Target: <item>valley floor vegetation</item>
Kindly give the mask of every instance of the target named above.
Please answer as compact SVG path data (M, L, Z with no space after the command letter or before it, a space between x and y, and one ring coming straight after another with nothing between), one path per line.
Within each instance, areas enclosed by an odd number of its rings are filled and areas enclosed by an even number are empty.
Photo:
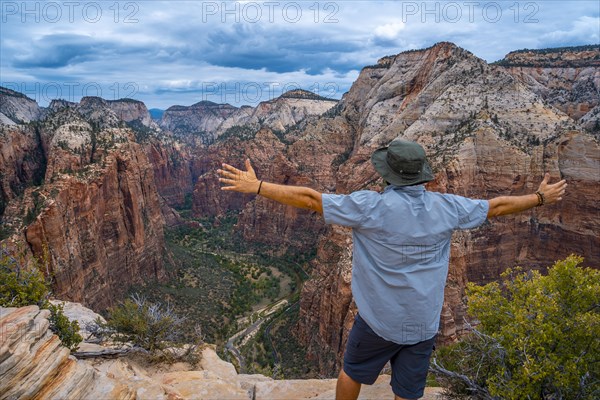
M314 254L287 254L283 256L267 255L268 248L246 244L235 230L238 214L232 213L216 218L194 220L186 207L178 211L186 220L201 223L198 227L182 226L166 230L166 241L168 252L166 263L170 279L163 283L151 283L131 288L131 295L138 295L155 304L169 304L175 314L185 316L186 321L180 328L183 337L193 341L200 331L203 340L217 345L217 350L221 357L234 363L241 373L261 373L282 378L295 378L314 377L314 368L306 365L304 349L289 332L293 331L299 310L297 304L302 283L308 276L304 269ZM257 325L253 332L245 337L236 335L252 325ZM231 346L236 348L235 352L227 351ZM280 360L289 360L283 365Z

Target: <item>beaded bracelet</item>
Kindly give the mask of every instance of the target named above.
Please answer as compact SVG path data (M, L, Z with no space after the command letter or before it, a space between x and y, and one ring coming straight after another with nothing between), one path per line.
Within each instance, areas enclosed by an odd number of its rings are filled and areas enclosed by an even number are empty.
M544 205L545 203L545 198L543 193L538 190L534 193L537 195L538 199L538 203L537 205L538 207Z

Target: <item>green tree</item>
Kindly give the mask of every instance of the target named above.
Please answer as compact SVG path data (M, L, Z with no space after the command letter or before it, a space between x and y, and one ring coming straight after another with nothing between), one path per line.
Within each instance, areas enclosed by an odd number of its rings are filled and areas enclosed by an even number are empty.
M523 272L519 269L509 270L502 274L501 281L481 286L469 284L467 290L469 315L479 323L472 333L459 343L447 347L437 352L432 363L432 369L442 383L446 385L450 396L456 399L471 396L488 399L597 399L600 395L600 271L581 267L582 258L574 255L555 263L544 277L537 271Z

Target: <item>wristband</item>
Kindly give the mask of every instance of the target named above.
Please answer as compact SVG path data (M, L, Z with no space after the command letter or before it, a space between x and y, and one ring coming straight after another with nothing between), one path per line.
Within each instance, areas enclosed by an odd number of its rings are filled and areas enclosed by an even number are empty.
M261 179L257 193L258 196L260 193L261 187L263 182Z
M543 193L538 190L534 193L537 195L538 199L538 203L537 205L538 207L544 205L545 203L545 198Z

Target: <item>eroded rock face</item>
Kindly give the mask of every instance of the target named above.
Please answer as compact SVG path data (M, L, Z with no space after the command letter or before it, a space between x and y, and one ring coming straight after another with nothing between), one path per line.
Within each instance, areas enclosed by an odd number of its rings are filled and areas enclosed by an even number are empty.
M3 126L0 151L2 167L3 233L8 228L10 246L27 250L30 256L47 257L50 264L49 270L44 272L53 275L54 293L67 300L78 301L102 310L112 305L132 284L165 278L162 259L164 240L163 232L164 220L155 181L154 170L142 146L135 142L135 133L108 106L108 102L100 98L88 97L78 104L54 104L45 116L32 126Z
M39 119L43 113L43 109L39 107L37 103L32 99L20 93L4 87L0 87L0 97L2 100L0 103L0 119L2 123L8 125L25 123Z
M16 124L8 125L0 123L0 218L3 214L10 201L23 193L27 187L33 184L38 184L44 179L46 166L45 155L42 148L38 134L34 128ZM8 231L9 225L5 225Z
M276 99L259 103L256 107L243 106L239 108L226 104L219 104L208 101L202 101L189 107L181 106L173 106L166 110L160 122L162 128L179 136L196 135L200 142L204 144L210 144L233 128L246 126L255 131L262 127L281 132L310 116L317 116L324 113L336 104L336 100L327 99L303 90L294 90L285 93ZM235 131L229 133L235 135Z
M531 50L511 52L502 60L497 63L499 68L509 73L525 85L533 92L541 97L548 103L569 115L583 129L600 138L600 70L600 49L596 46L581 46L573 48L553 49L536 51Z
M74 176L65 176L53 187L59 191L49 202L34 222L27 227L25 236L35 255L42 255L48 248L54 280L54 291L57 296L72 301L78 301L102 310L110 306L123 295L129 285L150 280L161 280L165 275L162 262L163 234L163 220L151 165L138 144L127 143L106 157L105 166L83 181Z
M120 99L118 100L108 101L108 107L122 120L126 122L131 122L138 121L140 124L149 128L159 128L152 119L150 114L146 106L143 102L131 99Z
M462 332L465 313L463 298L467 280L484 283L495 280L505 268L520 264L527 268L543 269L574 252L584 255L589 265L597 265L600 260L600 227L597 220L590 220L589 216L598 214L598 195L589 191L600 192L600 148L594 138L578 129L574 119L551 105L507 71L489 66L469 53L448 43L441 43L422 51L403 53L374 67L365 68L342 102L339 118L352 127L346 134L356 137L348 160L341 164L336 174L335 191L345 193L367 187L376 187L378 178L368 160L372 151L397 137L415 140L425 146L437 178L428 185L428 189L476 198L490 198L500 195L518 195L535 192L544 172L550 172L554 181L563 177L569 181L568 194L560 204L494 220L475 230L455 234L453 240L449 274L441 320L439 341L453 341ZM320 363L323 372L337 370L350 326L356 311L350 292L350 232L332 227L319 243L314 276L303 288L298 336L310 348L310 355Z
M205 137L207 142L214 139L214 133L228 117L232 116L239 109L228 104L219 104L209 101L202 101L191 106L173 106L167 109L164 113L160 123L161 128L180 135L187 135L192 134Z
M39 310L37 305L19 308L0 308L0 394L1 399L23 398L54 399L58 398L71 399L94 398L127 399L134 398L135 393L129 388L98 374L96 370L89 365L70 356L69 350L61 345L60 339L49 330L49 310Z
M193 149L190 149L175 141L168 142L164 141L162 142L151 142L145 144L145 152L154 170L154 178L157 190L167 206L164 213L165 217L172 214L170 207L180 207L184 205L187 195L192 193L194 183L197 179L197 172L195 172L193 158Z

